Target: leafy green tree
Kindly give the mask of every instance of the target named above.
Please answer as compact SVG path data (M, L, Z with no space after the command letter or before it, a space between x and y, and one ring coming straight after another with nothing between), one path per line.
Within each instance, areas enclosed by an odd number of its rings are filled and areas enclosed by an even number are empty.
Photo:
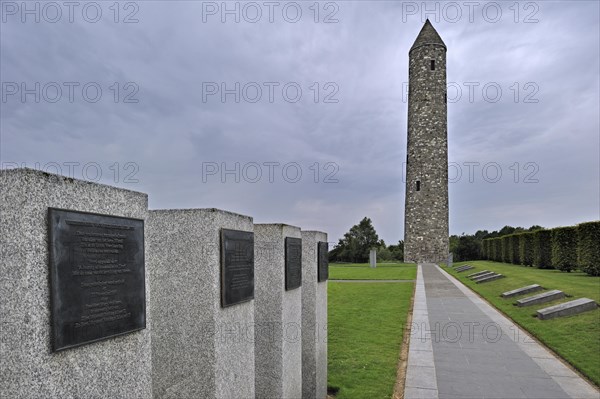
M393 260L401 261L402 263L404 256L404 241L400 239L397 245L390 245L388 248L391 254Z
M358 224L353 226L344 236L330 253L330 260L335 261L342 261L358 263L368 262L370 249L386 245L381 239L381 242L373 226L370 218L364 217Z
M544 227L538 225L534 225L530 227L527 231L532 232L538 230L544 229Z
M511 234L512 234L515 232L515 228L507 225L508 226L504 226L498 233L499 236L505 236Z
M393 260L393 257L389 247L381 246L377 249L377 261L389 261Z
M449 252L454 254L456 255L458 251L459 241L459 236L455 235L451 235L449 238ZM455 262L459 261L458 257L455 256L453 259Z
M476 235L466 235L462 234L458 239L455 255L456 256L455 260L459 261L476 260L481 258L481 240L477 239Z

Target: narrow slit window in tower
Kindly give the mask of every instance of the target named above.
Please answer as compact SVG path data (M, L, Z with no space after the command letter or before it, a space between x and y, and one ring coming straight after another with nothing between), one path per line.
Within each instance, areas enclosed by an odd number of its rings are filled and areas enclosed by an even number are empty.
M430 68L431 70L435 70L435 60L431 60L430 64Z
M420 180L417 180L416 183L416 191L420 191L421 187L421 183Z

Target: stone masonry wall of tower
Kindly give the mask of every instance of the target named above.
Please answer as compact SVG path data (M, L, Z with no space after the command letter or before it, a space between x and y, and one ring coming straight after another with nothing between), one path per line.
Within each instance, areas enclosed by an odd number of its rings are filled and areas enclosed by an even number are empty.
M438 263L445 260L448 254L448 238L449 234L448 217L449 210L448 199L447 101L446 96L446 47L429 22L427 21L409 54L409 93L405 217L405 232L404 255L405 261L422 263L427 262Z

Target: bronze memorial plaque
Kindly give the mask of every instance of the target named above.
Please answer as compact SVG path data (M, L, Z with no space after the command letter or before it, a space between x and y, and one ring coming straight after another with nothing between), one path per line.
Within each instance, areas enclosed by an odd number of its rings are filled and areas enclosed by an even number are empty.
M225 307L248 301L254 298L254 233L250 232L222 229L221 232L221 306Z
M317 269L318 275L318 282L323 282L328 280L328 242L318 242L318 265Z
M301 275L302 253L302 241L300 238L286 237L285 240L285 289L288 290L299 288L301 285L302 273Z
M144 245L144 220L48 208L50 281L53 342L53 350L58 351L146 328Z

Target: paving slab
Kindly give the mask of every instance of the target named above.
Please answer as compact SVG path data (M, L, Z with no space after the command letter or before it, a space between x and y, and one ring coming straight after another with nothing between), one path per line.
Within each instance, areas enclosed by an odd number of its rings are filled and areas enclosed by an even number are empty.
M584 312L595 310L598 306L596 302L588 298L580 298L575 300L538 310L537 315L538 318L544 320L560 317L575 315Z
M549 302L566 297L563 291L557 290L551 290L546 292L517 300L516 302L519 307L527 306Z
M477 279L476 282L478 284L485 283L497 280L505 277L504 275L500 274L495 274L493 275L487 276L481 279Z
M417 329L414 325L411 334L407 375L412 372L411 385L405 388L405 398L425 397L448 398L500 398L505 399L528 398L556 398L599 399L600 392L567 367L550 352L528 336L508 319L454 278L433 264L418 265L415 302L415 308L419 308ZM433 355L433 369L431 363L430 350ZM411 368L410 353L414 354ZM415 349L430 348L422 352ZM421 371L421 377L414 376Z
M512 290L505 292L501 294L501 297L506 298L508 298L521 295L528 293L539 291L543 289L544 288L537 284L532 284L534 285L531 285Z
M435 368L432 345L430 337L420 333L427 328L429 317L424 282L422 275L422 268L417 268L417 281L415 285L415 291L409 349L404 394L404 399L433 398L438 398L437 381L435 374Z

